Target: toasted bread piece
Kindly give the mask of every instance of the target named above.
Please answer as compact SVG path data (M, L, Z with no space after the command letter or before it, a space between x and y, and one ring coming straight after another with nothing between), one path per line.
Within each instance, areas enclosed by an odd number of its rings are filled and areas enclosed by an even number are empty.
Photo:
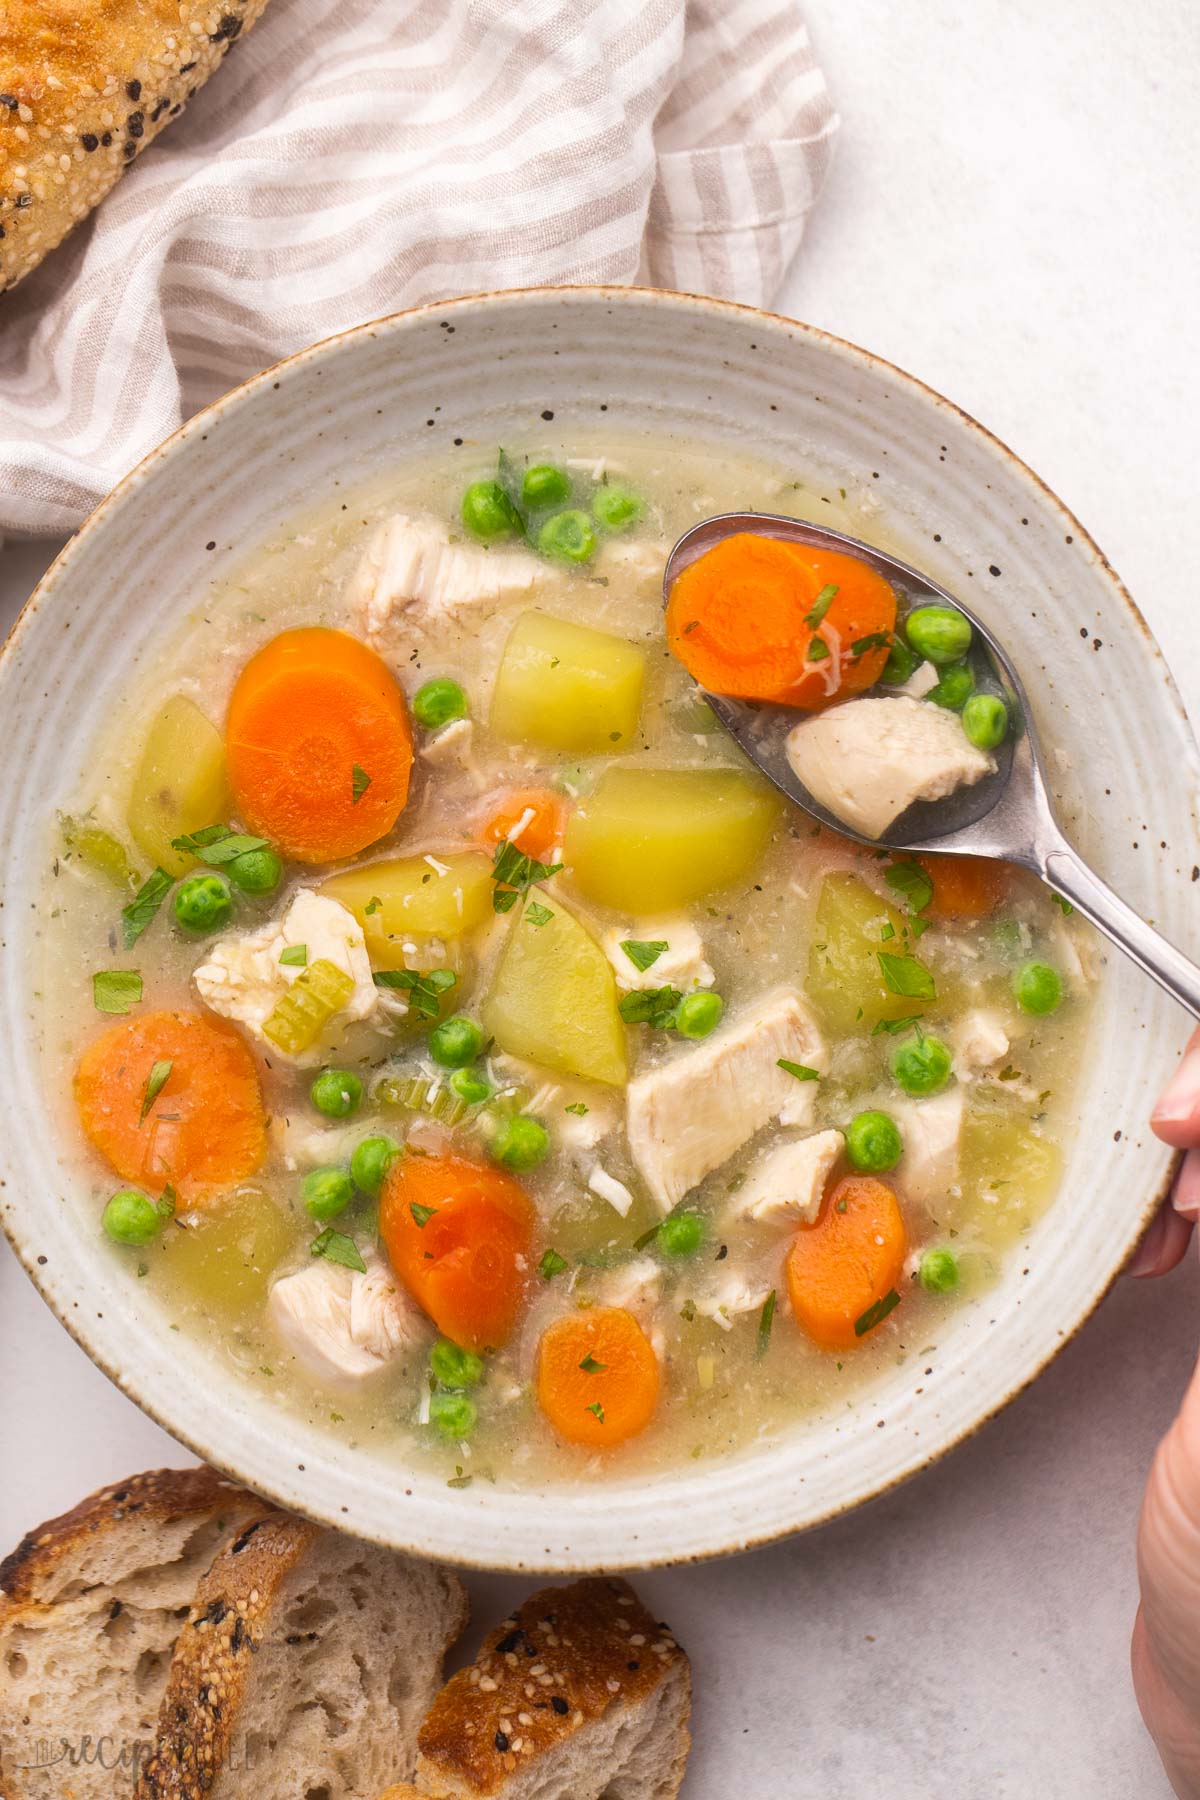
M0 291L17 283L87 215L218 66L231 47L261 14L268 0L72 0L7 0L0 8Z
M597 1577L536 1593L489 1635L476 1661L443 1687L420 1731L416 1785L421 1794L443 1800L499 1795L505 1800L598 1800L609 1793L623 1800L672 1800L682 1783L689 1747L690 1669L687 1657L664 1626L654 1621L625 1581Z
M466 1621L466 1595L456 1576L434 1565L375 1548L276 1511L266 1510L223 1547L199 1586L190 1615L180 1634L162 1702L153 1751L139 1774L135 1800L292 1800L314 1791L346 1800L372 1800L386 1782L412 1773L418 1727L441 1681L443 1655Z
M263 1507L259 1500L205 1468L152 1471L112 1485L30 1533L0 1567L0 1792L11 1800L107 1800L131 1794L139 1759L148 1755L176 1638L220 1540Z

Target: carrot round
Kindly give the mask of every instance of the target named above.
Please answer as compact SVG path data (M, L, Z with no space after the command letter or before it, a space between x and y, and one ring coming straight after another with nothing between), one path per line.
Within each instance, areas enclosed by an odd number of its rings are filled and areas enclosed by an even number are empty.
M981 918L992 912L1009 890L1010 866L994 859L981 857L926 854L917 858L928 874L933 885L932 911L946 918Z
M233 689L225 731L228 772L240 819L270 840L286 855L302 862L323 863L351 857L388 834L406 803L413 755L411 734L404 696L392 673L374 651L346 633L316 626L284 632L259 650L244 667Z
M863 561L845 553L820 550L751 533L728 536L684 570L672 588L666 614L669 647L700 686L714 693L771 701L814 711L869 687L883 671L896 618L896 597L889 584Z
M521 788L508 791L484 825L481 836L485 842L494 845L506 839L513 842L520 851L538 860L546 860L555 847L561 845L566 825L567 809L563 796L549 788Z
M261 1162L266 1148L266 1123L257 1071L249 1050L233 1030L190 1010L154 1012L113 1025L86 1048L78 1064L74 1085L79 1117L87 1137L122 1179L157 1192L169 1184L182 1202L194 1208L247 1178Z
M641 1432L649 1422L657 1405L660 1383L658 1360L645 1332L631 1313L620 1307L598 1307L571 1313L553 1322L542 1335L538 1353L537 1390L540 1407L557 1434L569 1441L593 1447L613 1446Z
M793 1311L803 1330L821 1347L832 1351L853 1348L871 1330L870 1312L896 1288L907 1252L907 1235L895 1193L887 1184L872 1176L856 1175L842 1178L826 1196L816 1223L798 1229L786 1258L786 1278Z
M381 1195L380 1232L391 1264L409 1292L445 1336L458 1345L477 1351L500 1348L510 1334L524 1297L536 1212L525 1190L507 1174L454 1155L435 1157L404 1156L393 1162Z

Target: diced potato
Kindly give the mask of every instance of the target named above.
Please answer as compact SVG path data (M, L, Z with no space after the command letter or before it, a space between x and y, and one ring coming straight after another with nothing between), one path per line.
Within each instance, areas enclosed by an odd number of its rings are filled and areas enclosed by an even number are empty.
M1008 1247L1042 1212L1054 1196L1061 1174L1061 1151L1056 1143L1040 1134L1027 1115L1015 1107L977 1102L966 1108L961 1144L960 1176L965 1200L973 1207L986 1206L988 1242L998 1248Z
M157 1245L146 1253L153 1281L162 1276L183 1299L199 1303L207 1312L243 1318L264 1304L272 1273L294 1241L295 1228L286 1211L258 1187L245 1187L181 1229L169 1224Z
M763 854L781 810L775 792L758 779L732 769L650 770L618 766L607 769L591 794L581 798L568 821L563 860L580 889L591 901L635 916L682 909L711 892L747 879Z
M433 858L418 856L385 860L346 871L325 881L319 892L341 902L360 923L373 967L386 968L436 966L421 961L421 942L432 938L451 940L465 935L493 916L491 862L482 852L466 851ZM458 967L453 960L441 957L436 965ZM405 953L404 944L418 944L417 954Z
M810 948L806 992L830 1028L838 1032L870 1031L881 1021L927 1014L932 1003L890 993L883 980L877 953L882 950L896 955L919 954L919 948L903 937L903 916L851 872L833 872L824 877L818 899ZM888 925L892 934L883 936Z
M625 1028L619 1013L615 977L604 951L582 924L556 900L538 900L553 916L540 925L534 922L541 913L524 908L515 916L482 1011L482 1024L502 1050L557 1071L619 1086L628 1079Z
M195 859L172 849L172 839L227 820L231 808L222 735L189 698L178 693L167 700L152 721L133 779L127 813L129 828L142 853L175 877L195 866Z
M622 638L533 610L521 614L505 646L492 696L491 730L505 742L533 744L573 754L611 750L629 746L637 729L645 671L645 653Z

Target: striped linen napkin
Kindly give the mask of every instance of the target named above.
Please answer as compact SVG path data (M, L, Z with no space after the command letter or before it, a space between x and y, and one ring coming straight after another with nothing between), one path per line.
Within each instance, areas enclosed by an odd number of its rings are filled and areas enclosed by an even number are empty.
M794 0L276 0L182 117L57 253L0 302L0 528L55 532L74 527L118 478L194 411L242 379L318 338L407 306L486 289L549 283L648 283L769 304L779 288L825 174L837 121Z

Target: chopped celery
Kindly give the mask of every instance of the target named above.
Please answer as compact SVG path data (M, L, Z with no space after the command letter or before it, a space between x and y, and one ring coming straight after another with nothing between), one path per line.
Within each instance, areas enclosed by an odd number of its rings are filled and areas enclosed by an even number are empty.
M468 1111L468 1103L439 1081L422 1076L406 1077L385 1077L377 1083L372 1096L375 1102L388 1109L419 1111L449 1126L457 1124Z
M262 1027L263 1035L284 1054L294 1056L311 1048L329 1021L346 1005L353 993L355 984L352 977L327 959L319 959L303 970L279 1000Z

